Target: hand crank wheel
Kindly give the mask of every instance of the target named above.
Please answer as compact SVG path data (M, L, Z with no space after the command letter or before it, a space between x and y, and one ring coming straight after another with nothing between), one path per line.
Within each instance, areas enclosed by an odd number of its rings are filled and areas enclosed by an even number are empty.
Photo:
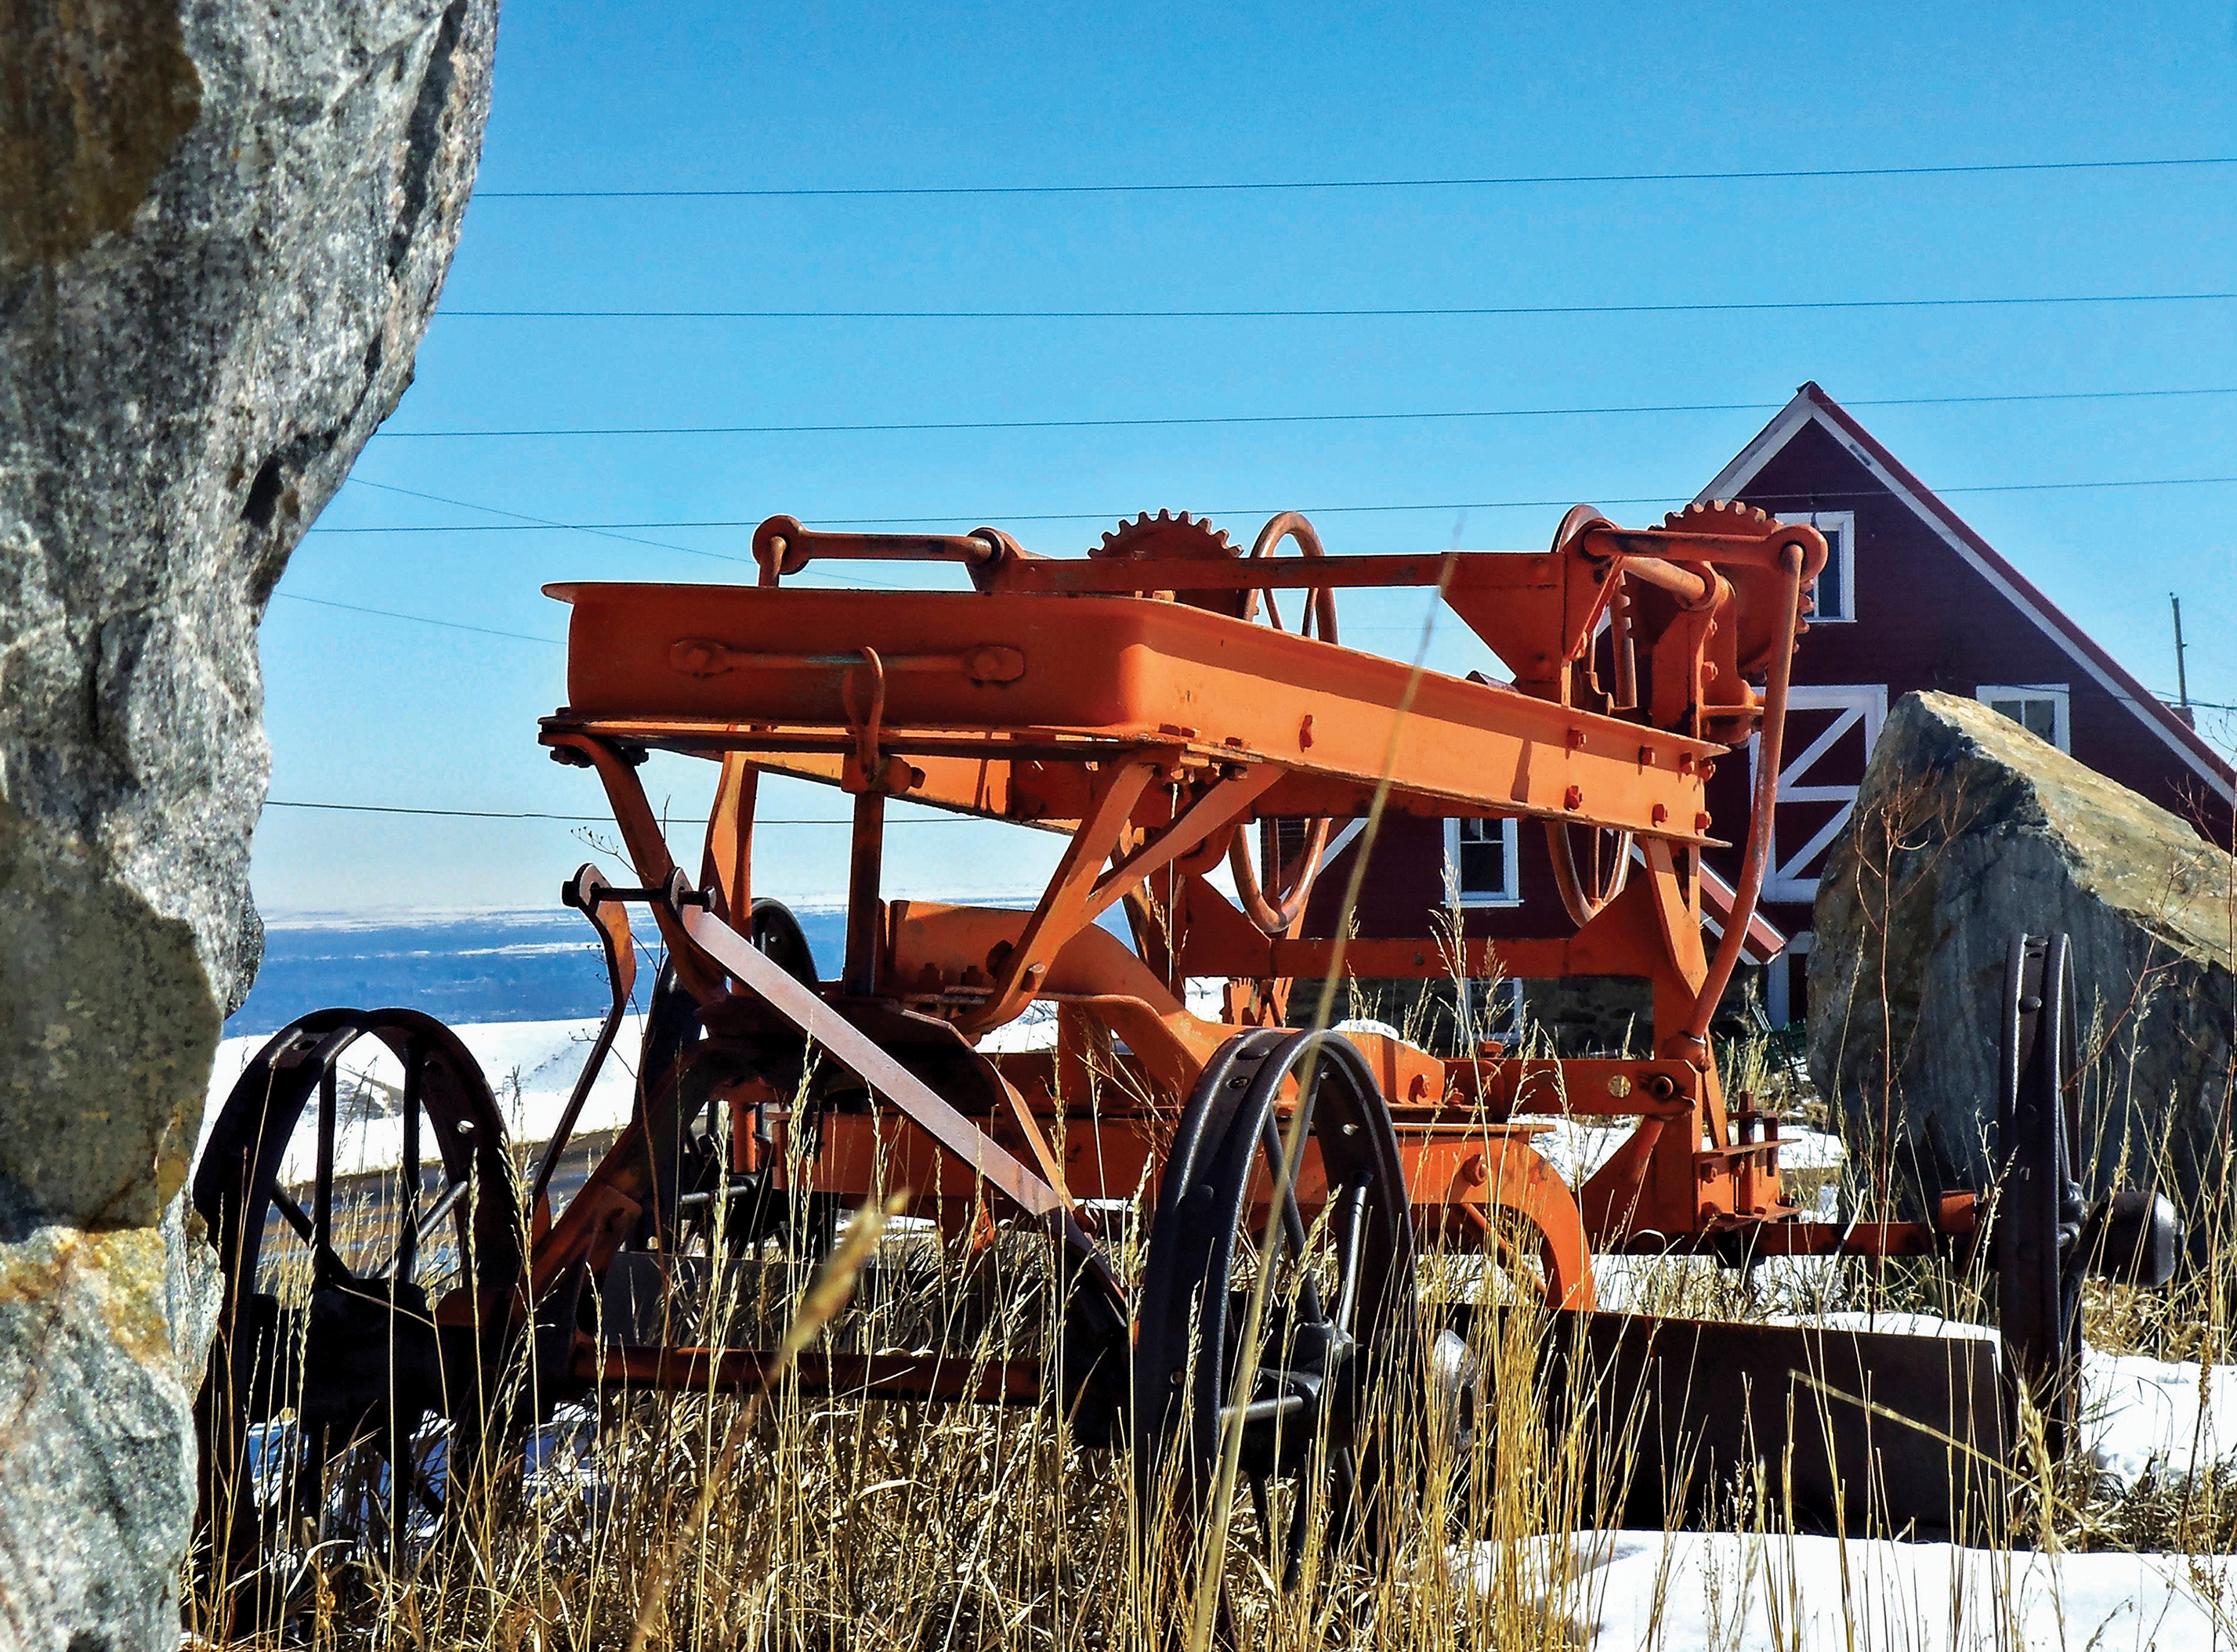
M264 1622L286 1611L312 1544L332 1555L406 1550L434 1532L459 1465L478 1457L492 1381L511 1343L502 1306L524 1266L518 1203L500 1113L476 1061L448 1029L417 1011L333 1009L307 1016L274 1037L242 1073L220 1113L194 1180L194 1201L219 1252L223 1292L207 1377L198 1403L201 1557L213 1586L206 1593Z
M2015 1397L2023 1393L2042 1419L2047 1445L2055 1456L2063 1451L2071 1437L2077 1405L2082 1348L2082 1286L2086 1273L2088 1206L2079 1179L2078 1008L2067 936L2038 938L2014 937L2008 956L2002 1026L1997 1152L2001 1172L1995 1210L1999 1325Z
M1270 1572L1294 1588L1312 1537L1374 1527L1380 1451L1363 1419L1389 1413L1421 1370L1407 1192L1389 1112L1364 1058L1340 1035L1265 1029L1238 1035L1221 1048L1195 1089L1164 1166L1140 1300L1135 1359L1135 1470L1145 1510L1169 1509L1201 1529L1211 1518L1224 1441L1239 1425L1236 1480L1250 1489ZM1298 1083L1307 1121L1295 1185L1276 1203L1277 1173ZM1257 1344L1246 1346L1249 1297L1260 1274L1268 1287ZM1269 1211L1277 1216L1270 1250L1265 1244Z
M1577 828L1566 820L1547 820L1545 826L1556 886L1570 919L1580 928L1596 916L1625 889L1632 860L1633 833L1594 827Z
M1290 930L1303 912L1327 846L1331 823L1324 817L1302 819L1303 835L1289 844L1280 821L1270 816L1258 821L1258 865L1255 865L1244 833L1238 831L1230 844L1230 866L1243 910L1263 931L1277 936ZM1285 540L1294 542L1303 558L1318 559L1325 554L1315 530L1302 513L1289 510L1272 517L1262 530L1249 553L1250 559L1270 560ZM1333 643L1338 640L1334 589L1323 586L1301 592L1296 634ZM1256 618L1263 597L1269 622L1275 629L1286 629L1275 589L1248 591L1243 618Z

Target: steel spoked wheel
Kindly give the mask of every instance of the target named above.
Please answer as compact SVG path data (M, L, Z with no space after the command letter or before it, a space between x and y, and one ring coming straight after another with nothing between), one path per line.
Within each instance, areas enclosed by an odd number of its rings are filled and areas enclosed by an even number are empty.
M2088 1203L2079 1178L2078 1006L2068 937L2038 938L2016 935L2008 953L2001 1040L1998 1155L2000 1168L1994 1216L1999 1326L2015 1396L2024 1395L2042 1421L2046 1445L2055 1457L2069 1443L2077 1408L2082 1347L2082 1288L2087 1268Z
M1294 1589L1314 1539L1374 1530L1387 1455L1365 1419L1411 1409L1421 1364L1405 1182L1387 1109L1364 1058L1341 1036L1271 1029L1242 1034L1223 1047L1198 1083L1164 1166L1141 1295L1135 1358L1135 1467L1142 1508L1188 1521L1199 1546L1227 1512L1217 1506L1221 1486L1249 1488L1270 1573ZM1284 1135L1302 1112L1303 1135L1293 1185L1281 1187ZM1254 1291L1263 1297L1256 1337L1250 1324Z
M303 1018L273 1037L243 1072L221 1111L195 1178L194 1200L218 1249L224 1289L197 1418L201 1447L199 1531L207 1599L235 1621L283 1616L307 1576L310 1555L379 1554L392 1563L437 1530L462 1451L476 1452L509 1338L506 1315L524 1263L518 1199L498 1105L474 1058L441 1023L415 1011L329 1010Z

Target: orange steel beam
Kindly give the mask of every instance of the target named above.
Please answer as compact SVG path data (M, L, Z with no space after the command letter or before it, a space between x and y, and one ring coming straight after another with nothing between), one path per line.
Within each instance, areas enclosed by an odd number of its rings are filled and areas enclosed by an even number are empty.
M1055 602L1034 596L613 585L551 587L571 602L569 704L560 723L694 748L842 749L852 738L838 656L915 655L961 661L1000 652L1013 676L980 681L963 669L892 675L882 714L885 742L899 753L1003 759L1023 747L1092 760L1080 742L1184 747L1200 761L1266 760L1349 802L1325 813L1357 813L1372 794L1411 673L1406 665L1178 603L1099 596ZM1699 765L1719 754L1715 744L1492 685L1428 672L1418 683L1401 730L1393 792L1463 811L1587 819L1695 839ZM1298 813L1297 800L1274 796L1268 812ZM930 800L969 808L974 797ZM756 662L709 667L709 657Z
M1803 596L1825 555L1817 534L1721 505L1628 532L1580 506L1546 556L1035 558L992 529L965 536L827 535L774 517L756 537L760 589L584 584L547 589L571 603L569 705L544 725L545 743L600 773L685 981L705 1005L740 991L772 1007L910 1122L873 1155L916 1155L923 1198L991 1188L1092 1255L1067 1207L1105 1180L1074 1170L1074 1131L997 1076L965 1115L897 1065L829 997L787 977L738 935L749 888L755 773L766 767L858 793L858 848L888 796L1072 834L1061 864L1032 914L879 900L866 885L850 912L850 980L945 1020L964 1041L1010 1020L1036 997L1059 1002L1067 1034L1041 1083L1079 1083L1114 1034L1170 1108L1234 1028L1187 1014L1177 990L1191 973L1254 981L1253 1003L1336 967L1334 941L1264 933L1203 878L1253 819L1359 816L1384 784L1386 809L1417 816L1532 817L1633 833L1646 866L1572 936L1516 941L1355 938L1343 965L1359 976L1631 974L1653 983L1657 1046L1648 1063L1439 1063L1406 1047L1370 1041L1402 1122L1415 1201L1477 1220L1495 1206L1532 1217L1572 1283L1589 1290L1588 1243L1662 1242L1784 1217L1773 1147L1733 1141L1705 1030L1748 924L1756 878L1742 877L1713 964L1700 944L1699 847L1712 842L1704 788L1719 757L1760 720L1774 749ZM1430 583L1517 675L1514 688L1426 672L1191 604L1191 595ZM1574 1200L1512 1126L1476 1122L1489 1194L1453 1166L1448 1097L1495 1115L1543 1105L1549 1092L1564 1109L1638 1121L1627 1143ZM709 907L691 909L630 764L653 746L723 761L702 872ZM945 559L967 563L976 594L786 589L780 581L816 556ZM1145 944L1138 958L1092 922L1122 898ZM1157 1149L1111 1156L1108 1127L1091 1133L1096 1152L1139 1183ZM846 1181L873 1174L849 1129L837 1128ZM1750 872L1760 865L1768 803L1759 790L1750 822ZM595 1188L599 1210L637 1188L633 1175Z

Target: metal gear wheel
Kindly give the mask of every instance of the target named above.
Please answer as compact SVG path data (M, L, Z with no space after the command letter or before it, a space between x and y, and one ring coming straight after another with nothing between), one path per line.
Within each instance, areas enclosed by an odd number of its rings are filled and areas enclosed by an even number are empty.
M1091 557L1118 557L1155 560L1237 558L1241 550L1206 519L1193 518L1187 511L1176 516L1161 510L1154 518L1145 512L1104 534L1099 545L1090 550ZM1178 602L1238 618L1248 617L1251 592L1237 590L1177 593Z

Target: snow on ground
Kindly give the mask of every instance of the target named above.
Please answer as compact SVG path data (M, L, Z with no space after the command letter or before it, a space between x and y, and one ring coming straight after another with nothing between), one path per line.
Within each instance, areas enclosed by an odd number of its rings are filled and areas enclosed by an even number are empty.
M1626 1124L1590 1122L1574 1117L1521 1116L1518 1121L1551 1127L1536 1138L1536 1148L1573 1186L1582 1184L1612 1156L1631 1133ZM1838 1136L1787 1124L1781 1129L1779 1161L1783 1170L1836 1170L1844 1160Z
M508 1140L536 1143L548 1140L592 1046L599 1021L566 1020L462 1025L452 1029L483 1068L505 1119ZM401 1128L395 1110L402 1070L385 1048L369 1040L354 1044L341 1058L346 1100L337 1135L337 1171L345 1175L396 1164L401 1156ZM640 1017L626 1017L577 1126L578 1134L620 1128L630 1117L634 1096L634 1065L643 1032ZM238 1078L269 1039L261 1036L224 1040L218 1048L203 1123L204 1142ZM308 1181L313 1173L313 1142L308 1129L297 1131L281 1173L288 1181Z
M1581 1534L1572 1542L1536 1538L1507 1551L1488 1543L1474 1551L1478 1587L1491 1589L1502 1565L1540 1612L1574 1626L1566 1641L1602 1652L1958 1652L1958 1649L2070 1648L2075 1652L2141 1652L2141 1649L2227 1647L2237 1635L2227 1602L2237 1586L2237 1559L2128 1554L2054 1554L1818 1537L1619 1531Z
M2210 1596L2237 1584L2231 1561L2135 1555L2043 1555L1818 1537L1617 1532L1581 1535L1574 1546L1574 1586L1541 1585L1536 1596L1546 1610L1575 1616L1580 1643L1597 1648L1719 1649L1895 1648L1917 1652L1973 1647L2062 1646L2109 1652L2132 1648L2237 1644L2237 1622ZM2084 1361L2083 1447L2106 1478L2126 1488L2145 1476L2237 1459L2237 1369L2089 1352ZM490 1077L514 1141L546 1140L590 1051L594 1019L462 1025L455 1030ZM339 1142L343 1173L395 1163L400 1148L393 1095L401 1073L386 1051L359 1045L342 1063L355 1083ZM619 1128L630 1112L642 1023L626 1021L577 1127L585 1132ZM1574 1185L1605 1162L1626 1132L1556 1118L1538 1145ZM1976 1337L1993 1335L1986 1327L1919 1315L1841 1312L1798 1316L1830 1328ZM1608 1257L1597 1263L1604 1306L1650 1299L1657 1274L1688 1261ZM265 1037L225 1040L213 1075L204 1132ZM1765 1290L1806 1301L1824 1259L1774 1259L1759 1275ZM1039 1004L984 1047L1022 1050L1053 1045L1054 1011ZM1840 1146L1832 1137L1797 1130L1781 1155L1788 1168L1838 1167ZM307 1180L309 1132L300 1132L285 1174ZM1516 1557L1527 1575L1550 1578L1554 1554ZM1195 990L1191 1009L1217 1014L1210 991ZM1499 1558L1487 1548L1475 1557L1487 1583Z
M2237 1366L2211 1367L2091 1351L2084 1358L2083 1445L2102 1474L2123 1488L2150 1473L2188 1473L2194 1465L2237 1462ZM468 1025L454 1029L492 1083L514 1142L547 1140L586 1058L598 1023L571 1019ZM360 1083L338 1138L340 1168L345 1175L395 1163L400 1153L400 1129L393 1109L400 1072L386 1051L360 1043L344 1056L343 1069ZM577 1128L584 1133L619 1129L630 1114L642 1023L626 1020ZM1715 1265L1698 1259L1601 1258L1594 1266L1603 1307L1647 1306L1667 1287L1670 1270ZM1625 1132L1562 1119L1538 1143L1574 1186L1581 1181L1620 1142ZM1921 1315L1834 1312L1770 1314L1771 1319L1855 1330L1974 1337L1994 1335L1987 1327ZM1769 1260L1759 1269L1758 1287L1772 1300L1804 1305L1831 1284L1825 1259ZM228 1039L219 1048L204 1124L206 1135L239 1075L267 1040L260 1037ZM1052 1047L1055 1034L1053 1008L1039 1004L986 1043L988 1049L1025 1050ZM1781 1155L1789 1168L1831 1166L1840 1162L1837 1139L1798 1130ZM297 1135L284 1172L292 1181L310 1178L310 1134ZM1211 986L1191 983L1191 1010L1217 1014Z
M2183 1475L2194 1465L2237 1463L2237 1366L2161 1361L2138 1355L2106 1354L2085 1353L2082 1385L2083 1439L2098 1471L2123 1487L2133 1486L2148 1473Z

